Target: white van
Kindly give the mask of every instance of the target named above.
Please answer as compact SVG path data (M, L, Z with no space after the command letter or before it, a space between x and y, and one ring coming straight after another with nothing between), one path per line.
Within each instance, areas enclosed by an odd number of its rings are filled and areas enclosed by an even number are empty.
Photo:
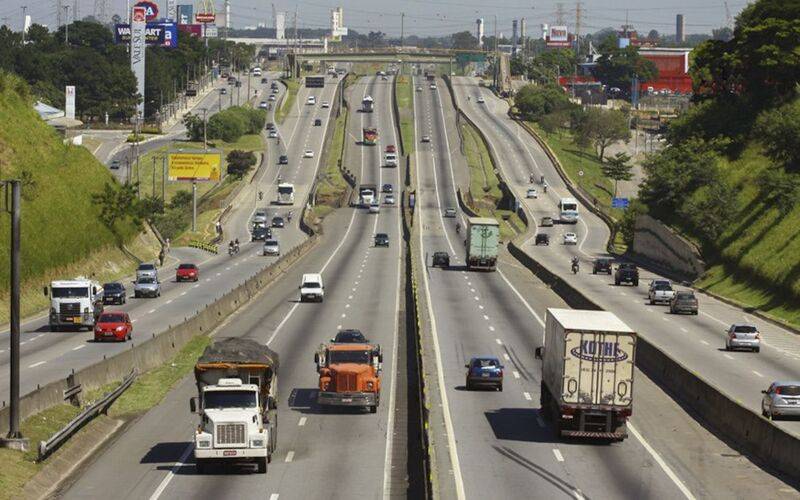
M395 153L385 153L385 160L384 162L385 166L390 167L397 167L398 164L397 159L397 154Z
M301 281L300 290L300 298L301 302L312 301L322 302L324 294L324 287L321 275L319 274L304 274Z

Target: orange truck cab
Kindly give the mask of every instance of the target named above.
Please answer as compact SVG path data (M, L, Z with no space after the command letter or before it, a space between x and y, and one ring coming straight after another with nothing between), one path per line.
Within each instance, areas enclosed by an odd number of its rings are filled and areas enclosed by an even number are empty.
M354 343L331 343L321 345L315 356L315 361L319 375L319 389L317 403L322 406L335 406L368 407L371 413L376 413L380 398L382 353L380 346L376 344Z

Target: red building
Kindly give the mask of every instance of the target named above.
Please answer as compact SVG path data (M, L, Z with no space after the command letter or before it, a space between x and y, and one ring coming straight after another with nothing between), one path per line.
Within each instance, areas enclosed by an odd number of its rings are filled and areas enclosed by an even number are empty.
M692 49L688 48L641 48L638 53L654 63L658 69L658 80L650 82L642 82L640 91L645 92L651 87L655 90L668 90L673 92L688 93L692 92L692 81L689 75L689 55Z

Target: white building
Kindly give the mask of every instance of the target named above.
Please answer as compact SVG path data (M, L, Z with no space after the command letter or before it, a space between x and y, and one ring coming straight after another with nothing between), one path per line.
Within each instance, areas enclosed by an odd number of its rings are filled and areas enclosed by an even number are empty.
M348 33L348 28L344 27L343 22L343 8L340 6L331 10L331 15L330 19L331 23L331 38L334 40L340 40L342 36L346 36Z
M275 12L273 21L274 21L275 34L275 38L279 40L285 39L285 28L286 12Z

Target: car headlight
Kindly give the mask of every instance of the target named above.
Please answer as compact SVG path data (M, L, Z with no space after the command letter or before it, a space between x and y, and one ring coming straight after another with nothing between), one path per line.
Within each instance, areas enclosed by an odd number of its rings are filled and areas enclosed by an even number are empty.
M366 386L366 387L368 390L372 390L374 388L374 384L373 381L367 381Z
M211 446L211 441L209 440L201 440L197 441L197 447L200 448L210 448Z
M255 439L251 439L251 447L256 448L263 448L264 446L264 439L262 438L259 438Z
M116 326L116 331L121 332L125 330L125 327L123 326L118 326L117 328Z

